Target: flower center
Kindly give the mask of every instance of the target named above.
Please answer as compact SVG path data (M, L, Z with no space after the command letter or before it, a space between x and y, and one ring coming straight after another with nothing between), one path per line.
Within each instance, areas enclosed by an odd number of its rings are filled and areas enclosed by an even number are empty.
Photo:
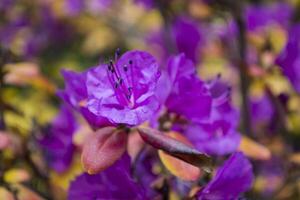
M127 64L120 66L116 64L119 56L120 56L120 51L121 50L117 49L114 60L110 60L107 66L107 74L112 87L114 89L116 96L121 104L125 104L131 108L133 108L135 103L134 99L133 86L134 81L133 72L133 61L129 60Z

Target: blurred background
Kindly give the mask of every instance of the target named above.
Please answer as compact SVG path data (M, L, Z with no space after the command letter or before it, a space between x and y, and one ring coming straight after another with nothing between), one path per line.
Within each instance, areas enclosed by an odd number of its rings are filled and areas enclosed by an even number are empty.
M49 165L45 151L52 151L39 144L39 139L49 132L59 111L61 101L56 94L57 90L64 87L63 79L60 72L62 68L81 71L109 60L118 48L123 52L134 49L145 50L154 55L160 65L164 66L168 57L182 52L195 63L200 78L206 82L221 75L222 81L231 86L233 104L240 112L240 123L239 130L243 137L239 148L251 159L255 174L255 181L251 190L247 194L248 199L300 199L300 67L300 27L300 0L275 1L267 0L238 1L230 0L0 0L0 199L55 199L65 199L70 182L74 177L82 172L80 161L80 150L84 135L91 129L82 119L71 140L75 149L68 168L60 171Z

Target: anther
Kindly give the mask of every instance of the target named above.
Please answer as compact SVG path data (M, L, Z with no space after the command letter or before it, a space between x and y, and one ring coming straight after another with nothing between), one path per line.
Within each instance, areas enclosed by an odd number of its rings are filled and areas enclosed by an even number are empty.
M132 92L132 87L129 87L127 88L130 93Z
M131 60L129 60L129 64L132 65L133 63L133 61Z
M121 53L120 50L120 48L117 48L115 54L118 58L119 57Z
M123 68L126 73L128 70L127 64L126 66L125 64Z

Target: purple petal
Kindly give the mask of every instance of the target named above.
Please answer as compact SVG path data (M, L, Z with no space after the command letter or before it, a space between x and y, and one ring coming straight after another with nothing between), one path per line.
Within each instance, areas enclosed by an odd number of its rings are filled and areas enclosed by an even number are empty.
M177 47L179 52L183 52L186 56L194 62L197 62L198 58L199 51L198 50L199 46L202 41L202 37L197 27L198 25L193 22L193 21L186 19L188 18L179 17L175 22L173 26L173 31Z
M206 187L197 194L199 200L214 199L235 199L239 197L241 193L245 192L250 189L251 186L254 179L254 176L252 170L252 166L248 159L241 153L237 152L232 155L223 165L223 166L218 169L216 174L214 178L210 181Z
M172 90L169 96L166 101L166 106L170 112L173 112L177 114L182 115L189 119L193 121L200 121L207 120L211 113L212 99L206 86L196 75L196 71L194 66L191 60L187 59L184 54L180 54L180 55L170 58L168 64L168 71L170 79L172 83Z
M128 155L124 153L124 156L112 166L104 171L98 174L94 175L89 175L85 173L79 176L72 182L71 182L68 194L68 199L73 200L79 200L102 199L112 200L117 199L133 199L131 200L145 199L144 190L131 178L130 173L130 159Z
M62 106L60 112L51 124L50 131L39 141L41 146L45 152L50 166L52 168L58 172L64 172L68 168L72 161L73 153L75 148L72 142L72 138L74 133L77 128L77 124L73 114L67 106Z

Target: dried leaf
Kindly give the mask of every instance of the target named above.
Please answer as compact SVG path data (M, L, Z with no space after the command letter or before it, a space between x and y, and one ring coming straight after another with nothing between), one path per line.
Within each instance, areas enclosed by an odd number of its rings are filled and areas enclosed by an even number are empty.
M201 167L204 171L210 172L211 162L211 160L209 156L189 146L158 131L154 129L148 128L138 128L138 130L140 134L146 143L147 143L158 149L162 150L170 155L180 159L191 164L195 166Z
M113 127L107 127L102 129L101 129L96 132L88 138L83 147L81 159L84 169L90 174L95 174L100 172L104 170L113 164L122 156L126 149L127 143L127 133L121 130L117 130Z

